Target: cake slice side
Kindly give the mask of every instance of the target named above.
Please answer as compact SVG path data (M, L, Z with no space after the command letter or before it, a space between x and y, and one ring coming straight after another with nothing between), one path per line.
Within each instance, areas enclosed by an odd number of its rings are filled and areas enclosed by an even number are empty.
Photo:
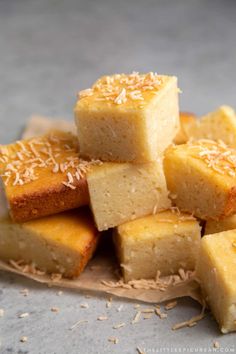
M197 274L205 297L215 317L219 324L222 333L227 333L236 330L236 288L235 283L236 273L235 269L236 261L236 231L234 230L210 235L204 236L201 243L198 265L197 266Z
M95 227L91 214L88 209L77 209L72 211L68 211L63 213L34 220L21 224L12 222L9 218L0 219L0 258L7 262L14 261L27 266L34 266L35 268L47 273L58 273L68 278L76 277L81 273L96 249L99 238L99 234Z
M180 213L169 210L128 222L121 225L114 229L113 238L116 246L116 250L125 281L140 279L154 279L158 274L165 276L178 273L180 269L189 270L194 270L196 265L201 235L201 228L197 220L189 214Z
M5 194L9 208L10 214L14 221L18 222L22 222L78 207L89 203L87 184L85 175L87 170L96 162L81 160L78 154L78 142L76 137L69 133L58 132L54 131L46 135L28 140L23 140L7 146L1 146L0 163L0 169L2 185L1 193Z

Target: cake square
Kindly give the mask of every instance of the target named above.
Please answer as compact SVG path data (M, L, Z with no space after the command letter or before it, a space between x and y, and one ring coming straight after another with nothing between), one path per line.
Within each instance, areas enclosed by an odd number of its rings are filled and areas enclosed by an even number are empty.
M195 114L194 113L184 112L180 112L180 117L179 115L180 121L180 127L178 132L173 141L174 143L178 145L187 143L189 139L189 133L188 133L192 126L195 126L197 119Z
M52 131L48 134L40 137L19 141L13 144L6 146L0 146L0 193L4 195L2 198L6 200L6 206L9 210L12 218L15 222L22 222L71 209L88 204L89 200L86 178L86 171L97 161L86 161L78 157L78 142L76 137L70 133Z
M194 270L198 254L201 235L201 229L197 220L192 215L175 212L168 210L154 215L150 215L136 220L125 223L115 228L113 235L117 253L120 263L125 281L140 279L154 279L159 271L162 276L177 274L180 269L189 270Z
M130 220L162 210L170 207L170 201L168 198L168 193L161 160L160 161L144 164L116 163L104 163L100 166L93 166L87 174L87 180L89 192L91 208L99 231L106 230L109 228L117 226L126 221Z
M20 224L12 221L9 217L0 219L0 259L6 262L14 262L26 269L29 267L48 273L57 273L69 278L76 277L80 274L95 251L99 238L99 234L95 227L93 219L89 210L84 208L69 211Z
M232 230L205 236L201 241L199 260L197 266L197 275L200 281L204 295L215 317L219 324L222 333L227 333L232 331L236 331L236 262L236 230Z
M205 235L217 233L230 230L236 229L236 214L233 214L233 215L223 218L225 219L217 220L209 220L206 222L205 229Z
M171 147L166 150L164 161L164 169L168 188L173 201L180 210L195 214L195 216L205 220L212 219L218 220L236 212L236 150L228 148L223 142L216 142L209 140L201 140L195 142Z
M195 120L195 122L187 127L187 134L189 139L191 138L195 140L204 139L208 139L216 141L221 140L231 148L236 148L236 116L234 111L231 107L227 106L220 106L217 110L206 115L199 119Z
M78 134L80 145L80 153L82 157L89 158L100 159L104 161L123 162L131 162L144 163L155 160L173 140L179 128L178 90L176 77L168 76L162 76L151 72L147 74L132 73L131 75L120 74L102 77L89 89L80 92L78 100L75 107L75 119L78 130Z

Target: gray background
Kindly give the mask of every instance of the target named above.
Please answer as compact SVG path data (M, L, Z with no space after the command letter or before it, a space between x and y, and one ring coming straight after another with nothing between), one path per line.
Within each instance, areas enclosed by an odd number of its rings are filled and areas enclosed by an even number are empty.
M96 0L82 1L70 0L66 1L54 0L0 0L0 140L2 144L10 142L18 136L29 115L36 113L73 119L73 107L77 90L89 87L98 76L116 72L145 71L156 71L160 73L176 74L179 78L179 84L183 92L181 96L181 108L201 114L208 112L221 104L235 105L236 69L236 1L203 0L157 1L152 0L122 1ZM5 309L5 316L0 319L0 353L41 353L46 354L59 353L136 353L136 347L146 348L147 353L169 351L173 348L182 348L182 352L189 352L188 346L208 351L212 350L212 341L218 339L224 352L230 349L235 341L235 335L221 336L216 325L209 314L197 327L171 332L171 325L199 312L199 306L189 299L179 301L179 306L170 312L167 320L159 320L156 316L132 326L128 324L134 315L133 302L114 301L111 309L106 308L106 298L94 296L87 300L83 294L65 290L62 296L57 296L57 291L13 275L0 273L0 308ZM79 319L88 319L89 322L72 331L67 329ZM116 345L107 342L107 338L112 335L118 336L120 342ZM125 321L127 326L119 330L112 329L112 324ZM105 322L96 321L97 316L108 313L109 320ZM26 287L30 292L29 297L23 297L18 291ZM22 312L30 312L30 317L18 320L17 315ZM57 315L49 310L53 306L57 306L61 309ZM21 335L28 336L28 343L19 343ZM80 304L85 301L89 303L89 309L81 309ZM124 306L121 312L116 311L121 302Z

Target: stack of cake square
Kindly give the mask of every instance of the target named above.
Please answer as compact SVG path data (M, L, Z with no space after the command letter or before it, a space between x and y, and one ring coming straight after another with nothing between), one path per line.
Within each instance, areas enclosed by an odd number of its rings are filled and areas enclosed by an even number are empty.
M80 156L91 159L98 159L104 162L103 165L89 171L87 178L91 206L97 226L100 231L117 226L127 221L164 210L170 207L163 168L162 159L163 152L172 142L179 128L178 90L176 77L161 76L154 73L140 74L135 72L129 75L121 74L103 77L96 82L91 88L80 92L80 97L75 108L75 115L78 132Z
M52 130L46 135L19 141L7 146L0 146L0 259L24 271L54 273L71 278L79 276L94 253L102 231L112 229L114 243L124 280L128 282L139 279L148 279L196 270L204 295L224 333L236 330L236 288L235 284L236 270L236 120L235 113L230 107L224 106L198 120L193 114L185 113L179 115L177 77L159 75L155 73L141 74L135 72L129 75L121 74L102 77L91 88L81 91L75 107L75 117L78 135ZM205 236L201 239L200 221L205 227Z
M114 227L114 240L125 280L155 277L160 270L163 275L175 274L180 267L189 270L195 268L197 250L200 237L200 227L196 219L173 209L168 211L171 207L163 167L163 153L179 132L181 140L185 139L185 133L180 131L178 101L178 90L176 77L158 75L154 73L140 74L134 72L130 75L120 74L102 77L91 88L81 92L75 108L75 116L78 129L78 137L70 133L51 130L48 134L20 141L7 146L1 146L0 161L1 187L0 192L1 203L0 214L0 257L5 261L9 261L18 267L29 265L48 273L58 273L66 277L78 276L94 253L99 237L100 232Z
M225 333L236 330L236 288L235 284L236 274L235 268L236 262L236 153L236 116L234 110L227 106L222 106L214 112L210 113L196 121L187 128L187 133L189 140L187 144L169 147L165 152L164 167L167 184L172 196L173 202L180 210L191 213L200 219L204 220L204 237L201 239L196 269L198 279L201 285L204 298L210 307L220 326L221 331Z
M180 129L179 116L177 77L161 76L155 73L141 74L135 72L129 75L119 74L111 76L102 77L89 89L80 92L79 99L75 108L75 115L78 131L80 155L86 158L103 160L102 165L91 168L87 175L87 180L90 199L90 204L98 230L102 231L114 227L113 235L117 253L125 281L144 278L148 279L153 278L160 272L163 276L177 273L180 268L187 270L193 270L195 266L200 238L200 227L198 222L193 216L181 213L177 210L172 208L168 193L163 167L163 154L166 149L173 141ZM178 140L184 139L184 133L179 135ZM194 119L190 114L190 121Z
M46 135L16 142L10 145L0 147L0 259L10 263L19 269L21 267L23 271L38 272L36 271L58 274L67 277L75 277L80 274L95 251L99 238L99 233L96 228L91 214L88 208L76 208L89 203L87 184L85 177L85 172L89 165L96 163L80 160L78 154L78 145L77 138L69 133L52 131Z

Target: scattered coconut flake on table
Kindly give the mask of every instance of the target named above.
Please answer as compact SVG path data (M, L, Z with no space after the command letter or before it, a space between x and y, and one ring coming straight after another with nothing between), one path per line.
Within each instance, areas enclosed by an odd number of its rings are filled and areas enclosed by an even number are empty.
M18 318L25 318L29 316L29 313L22 313L18 315Z
M206 305L204 304L202 308L201 313L198 315L194 316L190 319L189 320L178 323L173 326L172 325L172 330L177 330L186 327L192 327L194 326L201 320L205 317L205 311Z
M71 330L72 330L81 325L81 324L88 323L88 321L86 320L80 320L76 322L68 329Z

